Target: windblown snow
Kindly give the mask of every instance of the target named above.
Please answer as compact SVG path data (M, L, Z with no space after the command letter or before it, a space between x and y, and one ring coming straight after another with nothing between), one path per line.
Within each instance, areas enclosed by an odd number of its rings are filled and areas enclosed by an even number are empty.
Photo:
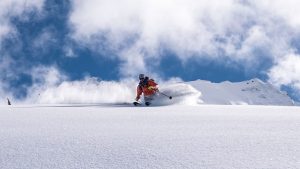
M285 93L276 88L270 84L257 79L252 79L252 80L234 83L232 82L213 83L208 81L199 80L190 82L164 82L160 83L160 91L167 95L173 96L171 101L161 94L157 96L153 104L154 106L171 105L191 105L206 104L229 105L240 105L244 104L253 105L294 105L294 101ZM32 91L28 103L55 104L72 104L76 103L87 104L116 104L131 103L134 101L137 85L135 81L118 82L100 81L93 79L89 79L82 81L64 82L57 86L48 86L45 88L40 88Z

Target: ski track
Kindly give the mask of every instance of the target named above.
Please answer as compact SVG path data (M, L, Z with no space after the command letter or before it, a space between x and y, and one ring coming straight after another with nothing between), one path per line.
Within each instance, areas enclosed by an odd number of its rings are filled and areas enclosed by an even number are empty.
M9 107L5 106L0 106L0 169L7 169L39 168L48 169L94 169L121 168L125 169L138 168L166 168L179 169L186 168L209 169L295 169L300 168L300 147L299 143L300 137L300 107L260 106L218 106L214 105L188 106L140 107L92 105L26 105Z

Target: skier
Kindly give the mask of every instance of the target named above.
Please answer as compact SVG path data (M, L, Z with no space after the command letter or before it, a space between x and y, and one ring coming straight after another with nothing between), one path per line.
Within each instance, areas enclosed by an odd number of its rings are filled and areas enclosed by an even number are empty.
M134 106L135 105L141 104L137 101L139 101L141 95L144 94L144 97L145 105L149 106L157 93L159 91L157 83L155 83L153 79L149 79L149 77L145 77L144 73L139 75L139 81L140 79L139 85L137 87L137 91L136 102L134 102Z

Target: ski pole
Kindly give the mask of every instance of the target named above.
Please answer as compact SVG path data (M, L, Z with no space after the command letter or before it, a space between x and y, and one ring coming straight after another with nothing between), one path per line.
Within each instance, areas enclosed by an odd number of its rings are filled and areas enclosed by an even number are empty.
M159 93L169 98L170 99L172 99L172 96L169 96L159 91L156 91Z

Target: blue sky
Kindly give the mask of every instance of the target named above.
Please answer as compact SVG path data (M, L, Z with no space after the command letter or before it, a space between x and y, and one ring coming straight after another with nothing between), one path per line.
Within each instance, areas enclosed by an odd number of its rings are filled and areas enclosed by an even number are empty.
M82 0L65 1L55 0L35 0L31 2L20 0L4 0L0 5L0 45L1 95L12 95L18 98L25 98L32 87L44 80L40 77L42 70L53 69L63 75L63 79L71 81L78 80L83 80L87 77L94 77L108 81L118 81L128 78L135 77L140 73L146 73L163 80L178 77L185 81L200 79L216 82L227 81L241 81L253 78L259 78L287 91L294 99L299 100L300 80L300 54L300 34L297 28L300 24L299 18L300 14L295 7L299 2L291 0L287 2L279 0L260 3L259 1L242 1L228 0L220 2L215 0L209 1L183 1L179 0L162 2L146 0L142 1L132 0L120 1Z

